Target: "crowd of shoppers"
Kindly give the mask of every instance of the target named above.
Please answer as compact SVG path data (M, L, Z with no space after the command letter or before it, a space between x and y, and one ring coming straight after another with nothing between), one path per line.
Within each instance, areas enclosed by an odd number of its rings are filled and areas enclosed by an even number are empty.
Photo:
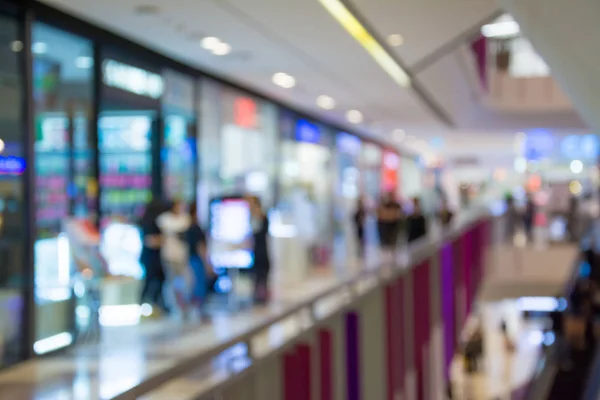
M206 297L212 286L215 273L209 257L207 236L199 224L196 204L187 205L176 200L169 205L159 201L153 201L148 204L139 224L143 241L143 246L140 259L145 271L145 276L140 300L142 304L149 304L165 313L176 311L186 316L192 311L203 313ZM254 279L254 299L256 303L263 304L270 298L268 284L270 269L270 262L267 241L269 223L259 197L249 195L246 199L250 210L252 231L251 235L253 258L252 272Z
M396 200L393 193L387 192L381 198L374 212L377 220L377 230L380 247L385 252L393 251L401 240L406 240L409 244L428 235L430 221L423 211L420 199L416 197L411 200L411 212L406 212L400 202ZM369 211L363 198L359 198L354 215L355 234L357 239L359 256L364 255L365 237L365 225ZM443 229L447 228L452 222L454 214L449 207L447 201L442 200L440 209L435 217Z

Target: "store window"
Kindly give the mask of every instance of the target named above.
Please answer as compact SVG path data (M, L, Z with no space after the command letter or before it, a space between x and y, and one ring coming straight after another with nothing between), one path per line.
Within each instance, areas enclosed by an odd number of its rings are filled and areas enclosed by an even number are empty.
M36 210L36 241L34 247L36 318L36 340L33 348L38 354L57 349L47 344L58 343L63 346L71 343L73 326L72 327L73 304L71 300L71 278L73 270L68 237L65 226L70 218L96 220L96 202L94 161L90 134L93 91L93 60L91 42L41 23L35 23L32 30L33 78L33 96L35 108L35 136Z
M26 301L24 289L27 284L25 280L25 239L27 232L23 192L25 181L24 171L26 166L24 146L23 101L23 83L22 68L23 42L19 35L19 25L16 21L0 13L0 314L0 368L20 361L27 352L24 327L26 323L24 316L24 305Z
M254 194L260 197L266 210L273 207L275 195L275 180L277 165L277 109L275 105L210 80L203 80L201 92L200 110L201 120L199 138L200 170L201 174L198 199L202 223L208 224L208 205L211 199L220 196L247 194Z
M316 264L324 264L329 262L332 249L334 232L334 221L332 213L334 193L333 186L333 133L324 127L313 122L296 116L290 113L284 112L281 121L281 132L283 139L281 147L281 166L279 186L280 196L278 209L282 226L292 226L296 235L306 247L310 259Z
M194 105L195 95L195 80L191 77L167 69L163 74L165 87L162 104L164 123L164 131L162 148L161 152L163 188L164 197L168 200L180 200L189 204L196 198L197 149L196 142L196 125Z
M354 250L358 244L355 241L355 223L353 217L360 194L359 182L360 176L360 161L362 144L360 138L344 132L339 132L336 137L336 149L335 153L336 163L336 173L334 179L336 194L334 215L336 220L336 243L345 249L345 254L349 255L356 254Z

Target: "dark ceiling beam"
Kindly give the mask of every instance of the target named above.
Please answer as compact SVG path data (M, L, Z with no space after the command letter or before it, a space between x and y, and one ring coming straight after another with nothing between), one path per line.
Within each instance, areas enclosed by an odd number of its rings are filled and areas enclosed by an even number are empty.
M410 68L411 72L417 75L460 46L466 42L475 38L480 33L482 26L483 26L495 20L505 13L502 9L497 9L484 18L482 19L444 43L421 59L413 64Z
M404 70L411 80L411 89L419 98L422 102L433 114L437 119L450 128L457 127L450 115L437 101L416 78L415 74L394 52L387 43L369 23L367 19L353 3L351 0L340 0L353 15L386 51L397 64Z

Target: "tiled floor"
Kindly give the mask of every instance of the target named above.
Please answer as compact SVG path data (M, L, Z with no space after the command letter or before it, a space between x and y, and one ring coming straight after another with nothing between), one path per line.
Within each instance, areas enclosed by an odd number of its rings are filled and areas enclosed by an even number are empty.
M479 372L468 376L464 372L464 366L462 357L457 357L453 363L451 374L453 384L455 399L464 400L510 400L512 391L525 386L531 380L539 360L542 335L542 324L538 321L524 321L517 309L515 301L504 301L496 303L487 303L481 306L482 325L484 336L484 358L483 365ZM515 345L515 351L511 353L507 351L500 327L503 320L507 324L510 336Z

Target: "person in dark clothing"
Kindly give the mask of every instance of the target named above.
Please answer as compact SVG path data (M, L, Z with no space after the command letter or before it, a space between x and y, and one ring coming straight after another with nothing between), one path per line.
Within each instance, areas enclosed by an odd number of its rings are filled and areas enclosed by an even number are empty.
M377 220L379 237L382 248L388 250L392 250L396 244L402 218L402 209L399 203L394 198L392 193L386 193L382 198L377 210Z
M194 202L190 207L189 211L191 224L186 236L187 241L189 248L189 260L194 278L194 284L192 292L192 304L198 307L203 307L205 300L209 283L209 279L213 274L208 253L207 240L204 232L198 223L197 206Z
M260 199L255 196L248 196L248 202L250 207L253 236L253 242L254 262L253 266L254 280L254 298L256 303L263 304L267 302L269 297L269 287L268 283L270 270L270 260L268 248L269 220L262 207Z
M525 211L523 215L523 222L526 234L528 241L533 241L533 226L537 208L533 199L533 197L530 193L527 197Z
M447 228L451 223L454 215L453 213L448 206L447 200L443 200L441 209L439 215L439 220L443 228Z
M140 298L141 304L148 303L159 307L164 311L168 311L164 299L163 292L163 288L166 278L161 255L161 248L163 239L157 220L164 210L164 206L160 201L154 200L147 205L147 207L139 225L141 230L143 246L140 258L140 262L144 268L145 274L143 287Z
M364 256L364 249L365 245L364 241L364 237L365 221L367 216L367 212L364 201L361 197L358 201L356 210L354 214L354 226L356 231L356 235L358 247L358 253L359 257Z
M413 200L414 208L413 212L408 218L408 242L410 243L415 241L427 235L427 222L425 217L422 212L421 203L419 198L414 198Z

